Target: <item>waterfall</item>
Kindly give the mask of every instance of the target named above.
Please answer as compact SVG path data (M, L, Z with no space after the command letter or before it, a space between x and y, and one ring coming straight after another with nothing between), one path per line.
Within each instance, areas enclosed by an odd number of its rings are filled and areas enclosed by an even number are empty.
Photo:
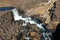
M50 36L48 36L52 33L47 32L43 26L42 27L43 23L39 23L35 22L38 20L32 20L32 18L31 17L27 17L23 18L23 16L20 16L17 9L15 8L13 9L12 10L15 22L17 20L21 20L25 21L24 25L23 26L27 25L27 23L34 24L39 28L41 29L43 33L42 33L44 40L51 40ZM29 40L29 37L25 38Z
M42 23L38 24L39 23L35 23L37 22L30 19L32 18L30 17L23 18L23 17L19 15L18 10L16 8L12 9L12 10L14 17L15 22L17 20L22 20L26 22L26 23L35 24L36 24L36 26L43 30L45 30L42 25L44 25Z

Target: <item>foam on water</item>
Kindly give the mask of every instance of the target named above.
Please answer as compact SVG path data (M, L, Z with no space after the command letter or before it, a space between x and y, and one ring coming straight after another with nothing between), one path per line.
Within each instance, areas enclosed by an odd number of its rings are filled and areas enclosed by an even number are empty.
M21 16L19 14L16 8L15 7L12 11L14 16L15 21L18 20L22 20L26 22L22 24L24 25L22 26L26 26L28 22L31 24L35 24L36 26L42 30L43 30L43 33L42 34L44 38L44 40L51 40L51 38L50 38L48 33L46 32L44 31L46 31L44 27L43 26L42 27L43 23L38 24L38 23L35 22L37 21L32 20L31 17L28 17L24 18ZM25 38L25 39L29 40L29 37Z
M31 21L31 17L29 17L23 18L23 17L19 15L18 10L16 8L12 9L12 10L14 17L15 22L17 20L22 20L26 22L26 23L35 24L36 24L36 26L43 30L45 30L42 25L44 24L41 23L39 24L32 20ZM24 25L26 25L25 23Z

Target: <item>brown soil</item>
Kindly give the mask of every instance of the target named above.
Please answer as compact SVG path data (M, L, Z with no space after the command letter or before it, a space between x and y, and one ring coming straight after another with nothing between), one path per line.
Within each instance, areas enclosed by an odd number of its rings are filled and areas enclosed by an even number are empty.
M12 12L6 11L5 12L0 12L0 40L17 40L18 33L20 32L20 30L22 29L22 22L21 21L14 21L13 17ZM37 0L10 0L8 1L8 0L0 0L0 6L4 7L3 6L13 6L18 8L25 8L25 9L29 9L32 8L37 5L39 2L47 2L47 0L39 0L37 1ZM60 2L57 2L57 9L56 9L56 14L58 18L60 18ZM35 40L35 39L38 40L39 38L38 34L36 32L31 32L31 35L32 35L32 33L37 34L35 35L35 38L33 38ZM33 29L38 30L38 28L35 28L35 26L33 26ZM54 29L55 30L54 28L51 28L51 29ZM38 36L37 38L36 35ZM32 6L32 5L34 5ZM50 24L49 24L50 25ZM55 25L55 24L54 25ZM50 27L49 27L50 28ZM33 35L34 36L34 35ZM38 39L37 39L38 38ZM20 39L19 39L20 40Z
M21 21L14 21L13 17L12 12L9 12L9 11L4 14L4 15L0 16L0 38L1 40L20 40L20 39L18 39L19 38L19 33L23 31L23 26L22 26L22 22ZM39 32L39 29L37 27L30 25L32 27L32 29L30 29L30 32L31 30L35 30L35 31L31 32L32 34L30 34L32 36L33 33L35 34L33 35L33 40L36 39L36 40L39 40L41 36L38 35L38 33L36 33L36 32ZM22 34L24 35L24 32ZM35 32L35 31L37 31ZM17 38L18 37L18 38ZM23 37L22 37L23 38ZM35 38L36 37L36 38ZM21 40L22 40L22 39Z

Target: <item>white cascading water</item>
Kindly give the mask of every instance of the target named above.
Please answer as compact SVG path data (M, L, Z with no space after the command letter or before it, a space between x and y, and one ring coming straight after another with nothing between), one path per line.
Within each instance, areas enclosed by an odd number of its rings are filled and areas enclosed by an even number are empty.
M45 30L42 25L42 23L39 24L32 20L31 21L31 17L29 17L23 18L23 17L19 15L18 10L16 8L12 9L12 10L14 17L15 22L17 20L22 20L26 22L27 24L29 22L31 24L36 24L36 26L43 30Z
M12 9L12 10L14 17L15 22L17 20L22 20L26 22L22 25L24 26L28 24L26 23L34 24L42 30L44 30L45 32L45 30L42 25L44 24L40 23L40 24L37 23L33 20L31 20L31 17L29 17L23 18L23 17L19 15L18 10L16 8ZM46 32L41 33L43 34L44 40L50 40L52 39L48 36L51 35ZM29 37L25 38L28 40L29 40Z

